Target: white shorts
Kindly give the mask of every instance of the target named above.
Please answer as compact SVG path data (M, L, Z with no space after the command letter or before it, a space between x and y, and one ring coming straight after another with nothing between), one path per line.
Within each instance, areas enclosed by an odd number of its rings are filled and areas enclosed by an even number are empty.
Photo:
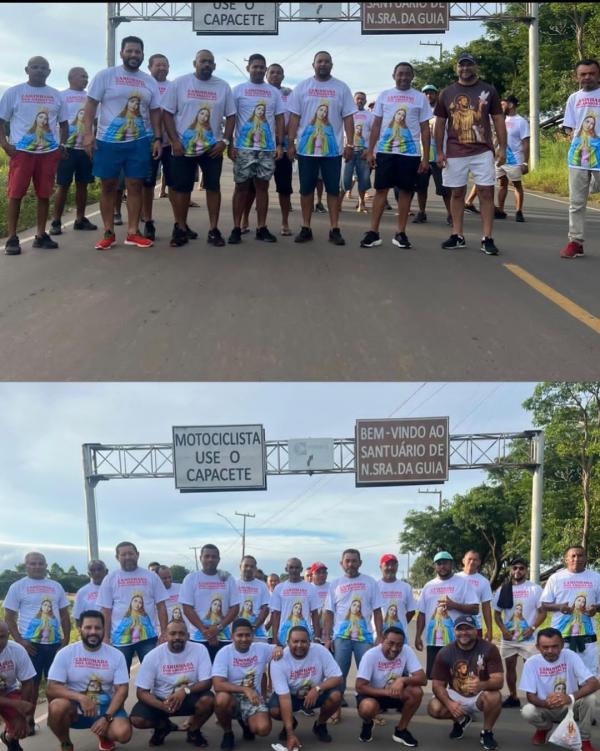
M521 656L525 660L533 656L537 653L535 642L522 642L501 640L500 645L500 653L502 658L505 659L515 656Z
M449 687L446 689L450 698L451 699L459 704L465 712L471 715L477 712L479 709L477 702L482 692L480 692L474 696L466 697L460 694Z
M444 187L455 188L463 187L467 185L469 171L473 174L475 184L481 186L494 186L496 181L495 166L495 157L492 151L488 151L472 156L447 158L447 166L442 170L443 183Z
M522 174L521 165L509 165L505 164L499 167L497 165L495 169L497 179L506 176L510 182L520 182L522 179Z

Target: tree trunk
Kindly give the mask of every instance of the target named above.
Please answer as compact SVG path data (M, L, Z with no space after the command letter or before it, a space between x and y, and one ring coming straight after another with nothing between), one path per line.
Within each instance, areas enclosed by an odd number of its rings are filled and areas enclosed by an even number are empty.
M583 496L584 512L582 536L582 546L587 552L589 544L591 513L591 491L590 487L591 483L591 475L587 467L584 466L582 476L582 486Z

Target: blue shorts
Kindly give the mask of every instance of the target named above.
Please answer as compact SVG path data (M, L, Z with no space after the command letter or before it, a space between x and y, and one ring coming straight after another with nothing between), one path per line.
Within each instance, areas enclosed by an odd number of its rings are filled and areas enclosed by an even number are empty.
M101 710L99 714L93 717L89 717L78 713L82 710L77 702L72 702L73 707L78 712L77 720L69 725L73 729L90 729L96 721L105 715L109 705L107 704L100 705ZM114 713L113 717L118 718L128 718L127 712L123 709L120 709Z
M298 155L297 159L298 163L300 187L300 194L304 196L313 194L318 180L322 178L327 194L334 196L339 195L342 160L342 156L326 157L313 157Z
M151 151L151 143L148 137L124 143L110 143L97 140L93 163L93 174L102 179L117 179L122 169L126 178L146 179L150 172L152 156Z

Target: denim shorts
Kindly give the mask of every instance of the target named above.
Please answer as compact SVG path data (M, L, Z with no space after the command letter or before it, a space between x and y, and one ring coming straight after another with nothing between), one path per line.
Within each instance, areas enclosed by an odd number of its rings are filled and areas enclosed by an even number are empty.
M150 139L147 137L124 143L110 143L98 140L96 142L96 149L93 161L93 174L102 179L117 179L122 169L126 178L146 179L150 172L152 155Z

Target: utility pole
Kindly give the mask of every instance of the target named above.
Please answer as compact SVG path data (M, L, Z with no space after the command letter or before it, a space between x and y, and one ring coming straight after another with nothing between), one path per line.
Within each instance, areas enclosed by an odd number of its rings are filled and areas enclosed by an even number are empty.
M424 490L418 489L419 494L430 494L437 495L438 497L438 510L441 511L442 509L442 491L440 490Z
M439 47L439 60L441 63L442 59L443 46L441 42L421 42L420 40L419 45L422 46L434 46Z
M245 555L245 550L246 528L246 519L247 517L251 518L255 518L255 514L244 513L240 513L236 511L235 515L243 517L243 521L242 544L242 559Z
M190 547L194 552L196 571L200 570L199 569L197 551L201 549L201 546L190 546Z

